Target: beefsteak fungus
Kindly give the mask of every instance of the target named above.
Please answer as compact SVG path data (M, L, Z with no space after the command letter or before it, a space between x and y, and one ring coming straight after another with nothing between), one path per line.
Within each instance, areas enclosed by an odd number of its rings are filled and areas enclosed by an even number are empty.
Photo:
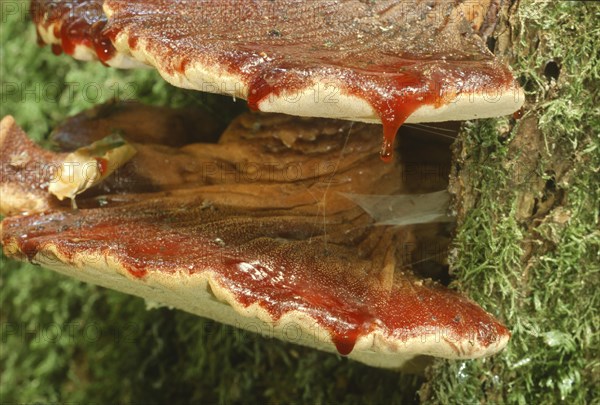
M127 158L116 164L100 139L112 133L94 131L94 122L80 117L69 122L58 140L65 152L52 154L31 143L10 116L3 119L0 128L2 208L2 243L7 256L28 260L76 278L133 294L223 322L328 351L335 351L373 366L399 368L420 354L452 358L478 358L503 349L511 333L472 301L430 279L430 274L413 271L415 246L447 234L445 184L406 181L406 161L391 158L396 134L404 122L433 122L505 115L519 109L524 98L508 67L488 52L483 38L495 21L493 2L483 0L458 6L453 2L360 1L318 2L288 1L32 1L32 13L40 41L82 60L98 59L107 65L126 68L152 66L173 85L248 99L249 108L270 114L242 114L220 136L192 137L193 143L173 144L166 133L127 130L109 119L110 132L122 131ZM76 211L50 194L56 181L68 185L64 169L84 152L86 161L103 162L98 173L112 174L101 182L80 182L60 195L79 198ZM415 142L410 152L425 159L437 146ZM413 203L418 214L408 222L394 207ZM148 129L161 125L150 113ZM141 107L126 105L124 113ZM415 141L406 139L398 150ZM434 220L436 224L414 225Z

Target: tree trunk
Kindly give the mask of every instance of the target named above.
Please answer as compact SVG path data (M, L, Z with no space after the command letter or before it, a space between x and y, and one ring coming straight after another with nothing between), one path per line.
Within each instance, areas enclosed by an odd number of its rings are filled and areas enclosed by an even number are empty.
M599 96L599 55L592 38L598 31L599 4L591 2L545 2L513 1L504 3L502 19L496 29L495 53L509 60L527 93L526 105L515 117L475 122L466 125L455 145L450 187L455 196L459 224L450 259L455 286L504 319L514 335L503 355L480 361L452 363L440 362L430 370L427 382L420 391L422 401L434 403L469 403L476 401L495 403L550 403L567 400L573 403L594 402L593 381L598 379L598 333L593 331L599 323L598 304L600 235L598 229L600 143L598 137L600 131Z

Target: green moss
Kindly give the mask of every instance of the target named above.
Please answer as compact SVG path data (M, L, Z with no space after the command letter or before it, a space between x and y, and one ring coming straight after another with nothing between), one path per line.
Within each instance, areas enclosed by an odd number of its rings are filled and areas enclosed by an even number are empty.
M529 93L525 119L537 120L541 134L536 165L523 182L517 185L511 167L527 167L528 152L514 157L516 138L531 134L517 125L508 136L499 136L498 120L479 121L468 127L463 136L462 150L469 151L465 164L467 186L476 191L476 201L466 217L455 240L456 254L453 265L456 278L455 285L491 311L502 316L512 329L513 337L506 351L491 359L461 363L441 362L431 372L431 381L424 391L431 403L467 403L475 401L529 404L534 403L597 403L600 399L596 389L600 376L599 317L600 297L600 237L598 211L600 204L600 113L598 107L600 87L600 58L597 47L600 7L595 2L521 2L515 26L515 67ZM533 191L539 208L550 198L555 200L547 209L540 208L525 219L519 216L520 196ZM553 60L561 67L558 82L544 75L545 64ZM535 143L535 135L530 135L528 141Z

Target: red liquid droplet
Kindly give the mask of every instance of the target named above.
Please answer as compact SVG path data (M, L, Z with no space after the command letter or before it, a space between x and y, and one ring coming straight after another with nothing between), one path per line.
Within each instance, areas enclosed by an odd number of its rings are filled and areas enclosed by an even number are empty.
M19 243L19 248L26 256L29 262L32 262L34 258L38 251L38 245L28 240L20 240Z
M249 87L248 102L247 100L248 106L252 111L259 111L259 103L270 95L274 93L273 87L267 83L267 81L260 77L256 77L251 83Z
M94 159L97 161L98 168L100 172L101 175L104 175L106 172L108 168L108 162L106 159L97 157L97 158Z
M115 49L112 43L108 37L102 33L107 21L98 21L92 25L89 29L89 36L93 44L96 54L100 61L104 64L114 57Z
M399 126L392 124L384 124L383 129L383 139L382 146L380 154L381 159L386 163L390 163L393 159L394 142Z
M524 112L523 108L522 108L517 111L513 113L513 118L516 120L522 118Z
M346 356L351 353L355 345L357 338L357 333L355 332L350 335L343 335L337 334L333 336L334 343L339 354Z
M94 47L96 51L97 56L102 63L106 65L108 61L114 57L114 48L111 42L107 39L104 38L100 39L94 39Z
M115 56L115 49L110 40L103 32L107 21L102 9L102 1L96 0L78 0L54 2L50 1L33 0L31 15L35 23L43 26L47 29L54 23L53 36L60 38L61 44L53 44L53 53L58 54L58 49L69 55L74 55L77 46L83 46L94 50L99 60L105 64ZM38 35L38 43L44 43L43 39Z
M76 21L71 20L63 23L61 31L61 42L64 52L69 55L73 55L75 51L76 44L73 40L81 28Z
M53 54L58 56L58 55L62 54L63 50L61 46L61 45L56 44L52 44L51 47L52 52Z

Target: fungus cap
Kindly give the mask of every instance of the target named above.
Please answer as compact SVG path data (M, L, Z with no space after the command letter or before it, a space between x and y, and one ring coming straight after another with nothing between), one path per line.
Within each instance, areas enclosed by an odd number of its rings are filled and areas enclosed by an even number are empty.
M462 295L413 272L404 258L415 244L428 236L424 230L382 225L342 193L372 194L375 189L393 194L403 191L401 162L386 164L379 162L375 125L355 124L346 150L354 151L340 160L336 176L354 178L354 182L323 182L317 171L322 158L340 153L335 147L350 123L329 120L311 121L310 130L316 132L316 139L287 147L270 134L289 125L300 129L303 119L290 117L245 115L235 121L217 144L186 145L180 148L131 142L137 152L112 181L109 177L100 195L90 190L78 197L78 210L48 197L49 172L43 168L59 166L68 154L44 152L32 143L9 116L0 123L0 139L3 200L2 213L12 215L2 220L2 244L7 257L30 261L78 279L139 296L222 322L274 337L344 355L378 367L401 367L416 356L427 355L458 359L488 356L504 348L510 336L508 330L488 313ZM284 173L275 173L268 180L256 181L256 174L282 160L285 167L298 167L299 177L289 184ZM230 163L231 176L189 170L191 162L220 162ZM241 164L260 153L255 169ZM248 128L260 129L249 138Z
M383 158L390 158L395 133L403 123L453 121L506 115L518 110L524 102L523 92L506 64L495 58L476 29L489 31L495 21L496 3L488 0L475 0L457 5L452 1L419 2L400 0L369 2L354 0L313 2L281 0L274 1L200 0L194 2L165 0L139 1L107 0L49 1L34 0L35 19L41 41L59 46L77 58L90 59L95 55L106 64L119 67L153 66L170 83L179 87L229 95L247 100L252 109L300 116L334 118L384 124ZM50 3L55 5L51 13L41 13ZM82 10L93 8L86 18L80 17Z

